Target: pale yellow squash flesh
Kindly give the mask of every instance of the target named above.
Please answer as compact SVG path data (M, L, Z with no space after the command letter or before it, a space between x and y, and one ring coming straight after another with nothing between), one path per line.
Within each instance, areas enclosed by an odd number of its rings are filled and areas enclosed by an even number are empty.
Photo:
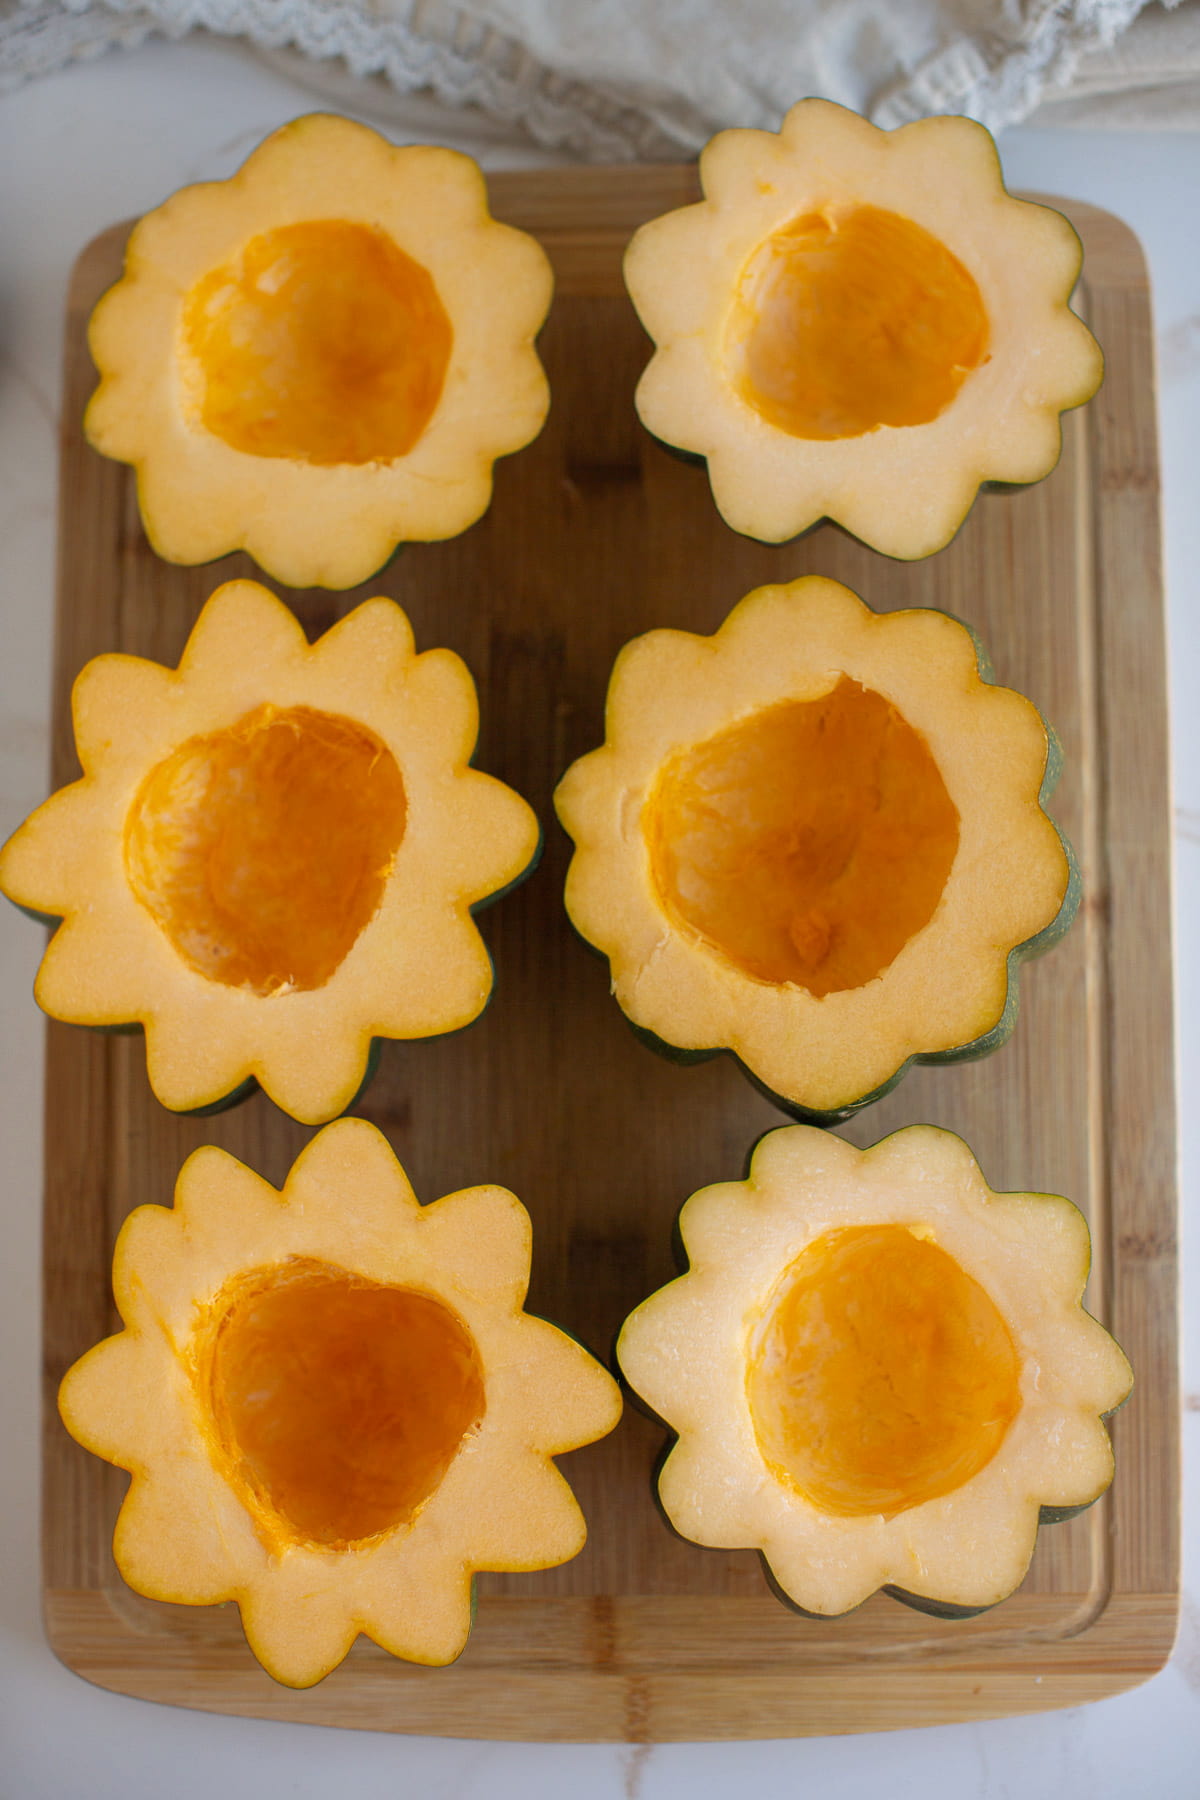
M810 1126L771 1131L756 1147L747 1179L702 1189L685 1204L678 1223L688 1271L638 1306L622 1327L616 1351L624 1377L678 1439L658 1473L658 1498L675 1529L699 1545L759 1550L783 1596L811 1614L838 1615L884 1587L933 1610L972 1611L997 1603L1021 1583L1044 1509L1073 1511L1098 1499L1112 1479L1114 1457L1102 1419L1124 1400L1133 1379L1121 1349L1082 1305L1091 1252L1086 1220L1069 1201L1041 1193L993 1193L963 1140L934 1126L910 1126L864 1151Z
M133 1476L115 1528L114 1557L127 1583L151 1599L201 1605L236 1600L251 1650L278 1681L301 1688L324 1678L363 1632L396 1656L427 1665L451 1662L467 1644L475 1570L537 1570L571 1559L585 1543L585 1518L552 1458L602 1437L617 1424L622 1404L615 1381L575 1340L523 1310L531 1259L531 1221L515 1195L495 1186L472 1187L422 1207L383 1135L363 1120L340 1120L312 1138L279 1191L217 1147L198 1149L181 1170L173 1207L140 1206L121 1228L112 1281L124 1328L89 1351L67 1373L59 1394L60 1414L76 1440Z
M184 188L138 222L128 242L124 276L95 307L88 338L101 378L84 422L94 448L136 468L143 524L155 550L169 561L193 565L244 548L273 578L293 586L349 587L372 575L402 542L446 539L475 523L490 502L493 461L526 445L542 427L550 395L533 343L549 307L553 281L548 260L535 239L490 217L483 174L469 156L433 146L396 146L353 120L317 114L292 121L268 138L230 180Z
M513 790L469 766L477 733L477 700L470 672L449 650L417 652L404 611L386 597L364 602L311 646L291 611L258 584L234 581L209 597L176 670L132 656L102 656L84 667L73 690L74 724L83 777L38 808L0 852L0 889L25 908L60 921L37 974L36 997L49 1016L82 1025L144 1027L149 1080L157 1098L177 1112L215 1107L255 1080L281 1107L305 1123L323 1123L348 1107L367 1076L373 1040L422 1038L461 1028L479 1015L490 997L494 972L471 909L521 878L535 861L541 836L536 816Z
M966 118L938 115L886 132L832 102L807 98L791 109L778 133L734 129L715 136L700 155L701 202L647 222L633 237L625 258L625 284L656 349L636 392L641 420L658 439L706 461L715 503L733 529L768 542L787 540L829 517L884 554L909 560L936 552L955 534L983 483L1025 484L1047 476L1061 455L1061 412L1087 401L1102 380L1101 350L1069 305L1082 257L1077 235L1061 214L1007 194L994 142L983 127Z
M1057 771L1053 738L1031 701L984 678L970 631L949 616L924 609L877 615L840 583L807 577L747 595L712 637L658 630L627 644L614 664L606 710L606 743L569 768L555 795L559 817L576 846L566 882L566 907L579 933L609 959L614 996L634 1025L676 1052L731 1051L786 1110L824 1123L842 1119L892 1084L913 1058L930 1061L987 1053L1012 1029L1017 965L1065 931L1079 898L1071 856L1042 804Z

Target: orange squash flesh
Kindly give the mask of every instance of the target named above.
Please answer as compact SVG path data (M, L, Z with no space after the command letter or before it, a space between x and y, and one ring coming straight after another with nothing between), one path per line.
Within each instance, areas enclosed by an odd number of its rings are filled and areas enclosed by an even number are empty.
M373 732L357 721L307 707L276 708L265 704L222 731L190 739L147 773L125 822L125 861L131 888L190 966L210 979L262 995L319 988L327 982L378 909L391 864L404 835L408 807L402 775L391 752Z
M212 1304L212 1320L201 1323L196 1383L231 1480L272 1534L282 1540L344 1548L409 1522L439 1485L463 1441L484 1416L484 1382L479 1354L465 1325L444 1302L425 1292L377 1283L314 1259L299 1258L278 1267L248 1271Z
M785 1273L752 1348L747 1377L748 1398L762 1452L776 1474L823 1512L840 1516L895 1515L961 1488L993 1459L1020 1407L1020 1363L1007 1323L983 1288L938 1244L903 1225L884 1224L831 1230L813 1240Z
M379 228L349 220L325 219L283 225L253 237L234 259L206 274L187 294L182 334L199 376L201 421L206 429L236 450L259 457L285 458L316 465L384 463L408 455L438 407L455 334L430 273Z
M727 329L726 352L740 396L768 422L798 439L833 440L857 437L882 426L901 427L928 424L951 406L966 376L987 360L990 324L978 286L966 268L939 239L913 221L879 207L855 204L805 213L771 234L750 257L742 273Z
M660 774L645 814L654 882L668 910L747 974L768 983L798 985L817 997L862 986L882 973L935 912L959 846L959 817L925 739L881 695L844 676L829 694L816 701L789 701L768 707L672 757Z

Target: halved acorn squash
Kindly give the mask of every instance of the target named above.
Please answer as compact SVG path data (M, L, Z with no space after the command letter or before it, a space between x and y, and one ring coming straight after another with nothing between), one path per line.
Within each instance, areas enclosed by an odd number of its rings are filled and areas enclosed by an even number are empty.
M778 135L756 130L723 131L708 144L699 160L704 200L643 225L628 247L626 285L657 350L638 387L637 409L648 430L668 444L706 460L717 507L735 530L771 542L789 539L827 516L879 551L907 560L929 555L953 537L982 483L1026 484L1049 474L1061 452L1060 412L1088 400L1102 379L1100 348L1068 306L1083 255L1075 232L1058 212L1008 196L993 141L985 128L963 117L931 117L886 133L832 102L808 98L790 110Z
M986 1608L1010 1594L1025 1574L1042 1515L1060 1516L1093 1503L1112 1481L1112 1451L1101 1418L1124 1400L1133 1379L1120 1347L1081 1306L1091 1256L1087 1223L1070 1201L1046 1194L992 1193L964 1142L931 1126L909 1126L864 1152L811 1126L790 1126L768 1133L755 1150L748 1179L706 1188L687 1201L679 1220L689 1271L640 1305L621 1328L617 1358L630 1385L678 1436L659 1474L658 1498L675 1529L699 1545L758 1548L781 1595L810 1614L842 1614L881 1587L926 1610L956 1615Z
M230 180L185 188L139 222L129 240L124 278L99 301L88 336L102 381L86 412L86 436L101 453L136 466L143 523L154 550L170 561L192 565L243 548L273 577L294 586L348 587L371 576L402 541L443 539L469 527L489 505L493 461L536 437L548 408L548 388L533 343L551 301L552 277L547 257L533 238L490 218L483 174L469 156L440 147L395 147L363 125L328 115L310 115L275 132Z
M426 1037L465 1026L483 1010L492 989L492 965L470 909L517 881L535 861L541 836L535 814L513 790L468 766L477 733L477 701L469 670L447 649L416 654L409 622L399 605L382 596L363 603L310 647L294 614L263 587L243 580L219 588L202 610L177 671L128 655L101 655L83 668L73 692L74 730L84 777L40 806L0 853L0 889L21 906L62 921L47 947L34 992L53 1018L94 1026L143 1025L150 1083L163 1105L185 1112L214 1107L255 1079L282 1108L308 1124L344 1111L363 1083L373 1039Z
M531 1262L530 1218L512 1193L492 1185L461 1191L422 1208L382 1134L362 1120L332 1124L307 1145L280 1192L219 1148L198 1149L181 1170L173 1209L143 1205L128 1217L117 1241L113 1282L124 1330L90 1350L64 1377L60 1413L74 1438L133 1477L117 1522L113 1554L128 1584L147 1597L197 1605L236 1600L251 1649L275 1680L302 1688L322 1679L345 1655L360 1631L400 1658L433 1665L453 1661L468 1640L475 1570L537 1570L568 1560L583 1547L587 1526L569 1487L550 1459L609 1433L622 1410L617 1384L575 1340L522 1310Z
M909 1062L960 1059L993 1050L1013 1028L1017 964L1064 932L1078 904L1078 883L1068 851L1041 803L1058 773L1057 747L1033 704L982 674L972 633L952 617L929 609L877 615L841 584L814 576L750 593L711 638L673 630L652 631L621 650L609 685L605 745L572 765L555 795L560 818L577 846L567 877L566 908L580 934L610 959L614 995L633 1024L659 1044L691 1056L729 1048L779 1104L800 1118L836 1123L892 1086Z

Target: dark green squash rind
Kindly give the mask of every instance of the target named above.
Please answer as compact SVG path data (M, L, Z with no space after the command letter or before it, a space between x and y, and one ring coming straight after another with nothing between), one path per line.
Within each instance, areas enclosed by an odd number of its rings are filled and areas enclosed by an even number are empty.
M945 1620L962 1620L978 1617L1000 1603L1010 1595L999 1596L996 1601L974 1606L961 1605L957 1603L917 1594L893 1584L885 1584L880 1591L916 1611Z
M528 861L509 881L472 904L469 909L472 919L513 892L534 874L540 863L543 854L545 840L544 831L539 817L537 839Z
M956 541L970 520L981 497L1019 495L1052 475L1061 460L1062 444L1060 424L1060 447L1053 463L1044 475L1027 482L1010 482L981 479L971 502L950 534L928 549L918 551L906 558L883 550L854 532L839 520L829 515L821 515L787 538L767 539L725 523L738 536L755 543L766 543L775 548L790 548L800 545L817 532L828 529L836 532L850 543L893 562L908 564L924 560L943 551ZM676 461L707 473L708 460L704 453L688 451L648 431L652 442ZM1087 402L1094 396L1090 395L1063 410L1064 414Z
M62 921L60 916L42 912L32 907L6 896L18 911L35 923L39 924L52 931L56 929Z

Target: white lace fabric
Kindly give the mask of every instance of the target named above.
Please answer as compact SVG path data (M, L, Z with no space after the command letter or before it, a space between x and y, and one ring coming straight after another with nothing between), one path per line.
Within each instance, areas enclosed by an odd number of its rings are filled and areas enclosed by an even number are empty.
M655 159L697 149L714 131L730 125L775 127L792 100L813 92L844 102L885 127L939 111L968 113L995 129L1026 117L1041 100L1058 98L1083 68L1114 64L1114 85L1130 88L1121 39L1147 0L740 0L736 7L725 0L0 0L0 90L114 47L137 45L153 32L177 39L198 28L244 40L260 49L298 51L317 67L337 58L354 77L380 76L400 95L425 90L451 106L475 105L547 146L592 160ZM1199 7L1191 0L1178 16L1188 15L1195 72L1200 70ZM1176 76L1187 71L1169 52L1166 61Z

